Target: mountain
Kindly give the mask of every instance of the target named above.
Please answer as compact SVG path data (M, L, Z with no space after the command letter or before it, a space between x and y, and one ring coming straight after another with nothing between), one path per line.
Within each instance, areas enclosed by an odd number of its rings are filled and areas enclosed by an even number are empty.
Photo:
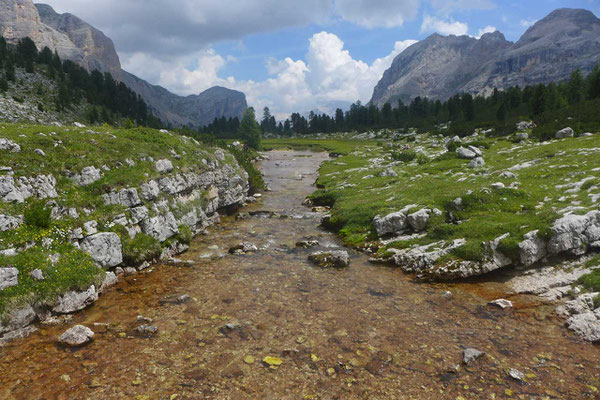
M35 4L30 0L0 0L0 33L8 42L15 43L21 38L30 37L40 50L46 46L59 54L61 58L71 60L80 64L90 71L110 72L114 78L124 83L142 97L152 111L164 122L174 126L182 126L201 127L220 117L241 117L247 106L246 99L243 93L219 87L214 87L200 94L184 97L171 93L166 89L149 83L122 69L113 41L100 31L78 17L68 13L59 14L51 6L43 4Z
M405 102L417 96L443 100L461 91L474 94L489 95L495 87L502 89L517 85L521 86L565 80L577 67L585 72L600 62L600 20L590 11L579 9L558 9L529 28L516 43L508 42L500 32L488 33L477 39L467 36L442 36L435 34L415 44L396 57L375 88L371 102L381 108L386 102L395 102L400 98Z
M122 75L122 81L133 90L142 96L156 116L165 122L175 126L185 126L200 127L210 124L215 118L226 117L236 117L241 118L247 107L246 97L244 93L220 87L214 87L207 90L198 95L192 95L184 97L173 94L161 86L153 85L123 70Z
M35 4L37 9L42 23L67 36L73 45L82 52L82 61L77 60L84 65L89 70L98 70L104 72L110 72L114 78L120 80L121 74L121 64L112 40L107 37L100 31L74 15L68 13L60 14L56 13L51 6L43 4Z

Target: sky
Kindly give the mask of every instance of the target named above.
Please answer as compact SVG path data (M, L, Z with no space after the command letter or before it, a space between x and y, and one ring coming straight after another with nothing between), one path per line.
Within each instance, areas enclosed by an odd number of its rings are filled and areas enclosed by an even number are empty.
M71 12L101 30L114 41L124 69L154 84L158 84L179 95L197 94L216 85L245 92L249 105L259 110L266 106L280 119L294 112L306 112L314 109L328 111L359 100L364 103L370 100L374 87L397 55L411 45L435 32L445 35L469 35L477 38L486 32L501 31L509 41L517 41L526 29L555 9L564 7L589 9L600 17L600 0L175 0L44 0L59 12Z

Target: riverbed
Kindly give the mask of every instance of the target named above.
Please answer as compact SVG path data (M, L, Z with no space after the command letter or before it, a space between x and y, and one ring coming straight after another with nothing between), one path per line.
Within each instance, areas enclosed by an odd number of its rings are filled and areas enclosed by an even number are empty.
M151 272L124 278L120 283L103 294L98 302L63 325L40 325L38 332L0 348L0 399L433 399L491 399L495 398L558 399L599 399L600 377L600 347L583 341L564 328L554 313L554 306L531 296L513 296L499 278L456 284L424 284L396 269L368 263L368 256L351 251L351 267L341 270L324 270L311 265L306 258L311 251L342 248L341 242L332 234L318 228L323 214L302 205L303 199L313 191L319 165L329 158L325 152L275 151L259 165L271 190L256 203L241 211L254 214L244 220L231 215L192 242L190 251L182 256L186 266L156 265ZM86 325L96 332L95 340L83 348L72 350L58 346L55 338L74 324ZM158 334L147 338L136 334L139 315L158 327ZM230 255L228 249L242 242L254 243L260 250L250 254ZM462 363L464 348L476 348L486 355L467 365ZM487 304L498 297L510 297L516 308L501 310ZM297 249L295 243L308 237L319 240L319 248ZM524 382L509 377L511 367L523 373ZM282 360L278 367L261 362L267 356ZM186 301L176 301L182 294L191 297Z

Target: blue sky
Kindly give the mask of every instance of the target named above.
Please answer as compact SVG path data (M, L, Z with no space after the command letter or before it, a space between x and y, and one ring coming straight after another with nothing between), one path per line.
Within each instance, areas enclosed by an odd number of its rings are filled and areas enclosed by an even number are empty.
M304 112L318 107L322 109L359 100L368 101L377 82L394 57L415 41L421 40L433 33L480 36L482 32L500 30L510 41L516 41L528 27L558 7L585 8L600 16L600 0L301 0L151 0L45 0L60 12L72 12L105 32L114 41L125 69L155 84L159 84L178 94L185 95L199 93L215 84L246 92L249 104L259 109L267 105L280 117L295 111Z

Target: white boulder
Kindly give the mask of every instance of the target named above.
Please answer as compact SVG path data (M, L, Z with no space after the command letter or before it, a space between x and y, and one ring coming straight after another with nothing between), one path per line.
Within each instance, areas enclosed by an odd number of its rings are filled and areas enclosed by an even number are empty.
M85 238L80 243L82 250L88 252L94 261L102 267L107 268L113 267L121 264L123 260L122 253L122 245L119 237L116 233L110 232L105 232L92 235Z

